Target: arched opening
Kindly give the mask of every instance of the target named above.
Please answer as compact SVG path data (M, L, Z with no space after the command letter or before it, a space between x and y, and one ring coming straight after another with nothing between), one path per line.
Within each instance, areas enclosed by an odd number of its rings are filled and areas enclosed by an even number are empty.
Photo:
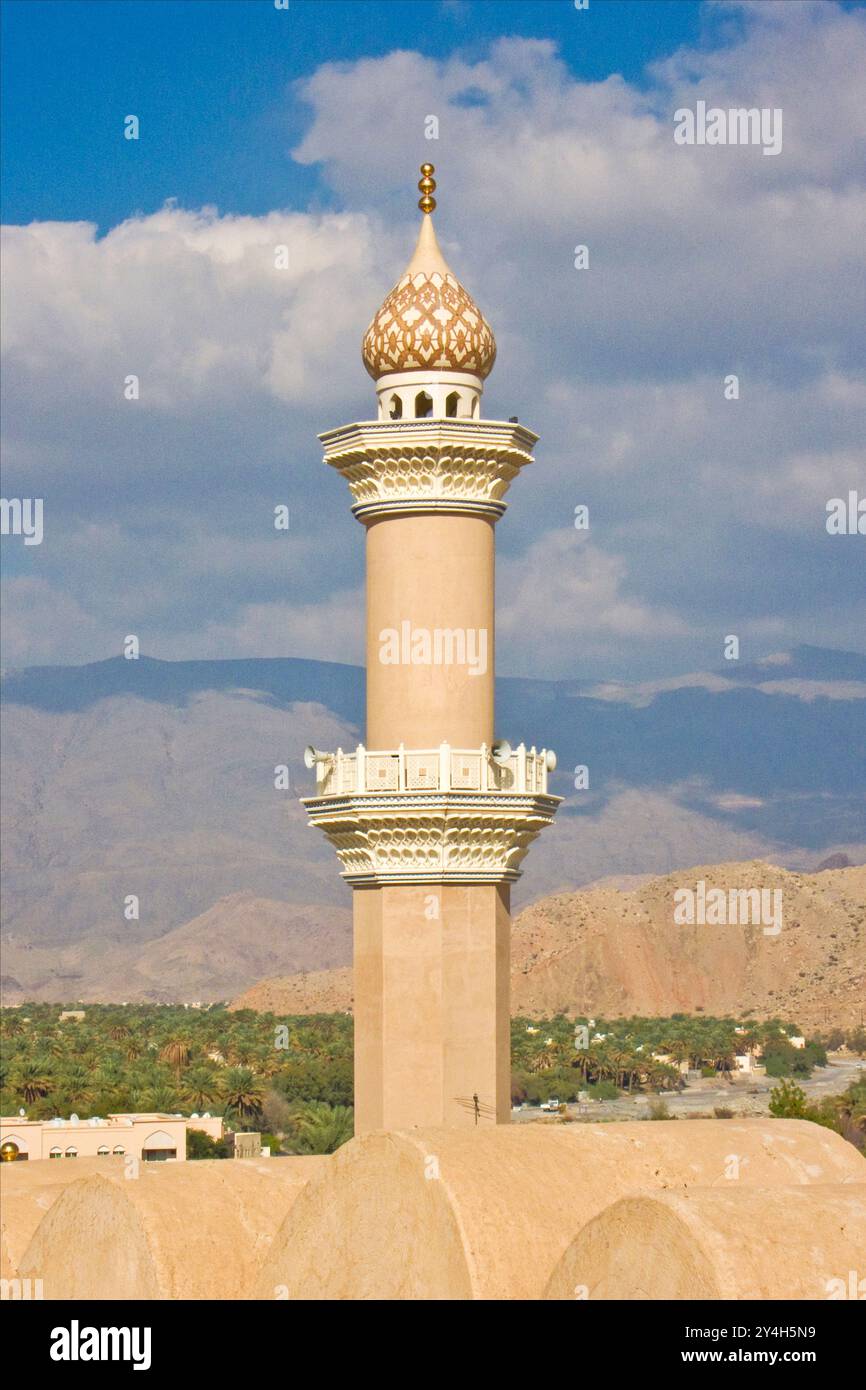
M114 1147L113 1152L114 1156L124 1156L125 1150L123 1146L118 1145Z
M146 1162L166 1161L177 1157L177 1150L176 1141L166 1131L156 1131L145 1140L142 1149L142 1159Z
M477 417L478 411L478 397L475 397L472 402L471 416L473 418Z
M58 1147L52 1147L49 1154L49 1159L58 1159L62 1158L62 1150Z
M415 400L415 418L419 419L432 417L433 411L433 401L431 396L427 392L423 391L417 394Z
M108 1146L104 1145L100 1145L97 1151L97 1156L110 1156L110 1150Z
M398 395L394 394L391 398L390 403L389 414L391 419L401 419L403 412L402 398Z
M456 418L458 411L459 395L457 391L451 392L446 398L445 407L445 413L447 418Z
M75 1146L71 1146L66 1149L65 1154L65 1158L78 1158L78 1151Z

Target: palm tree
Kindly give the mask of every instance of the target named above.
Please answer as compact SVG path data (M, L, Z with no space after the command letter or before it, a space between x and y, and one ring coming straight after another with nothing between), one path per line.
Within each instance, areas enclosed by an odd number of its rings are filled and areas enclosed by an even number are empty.
M52 1088L54 1080L51 1068L41 1059L36 1058L31 1061L23 1061L10 1079L11 1088L27 1105L31 1105L37 1100L47 1095Z
M667 1090L675 1087L680 1079L680 1074L677 1068L665 1063L656 1062L650 1065L647 1070L646 1077L647 1085L655 1089Z
M692 1051L691 1044L685 1038L679 1037L675 1037L661 1044L665 1051L671 1055L677 1063L687 1060L691 1063Z
M187 1072L183 1080L184 1093L188 1102L194 1109L201 1111L213 1102L220 1095L220 1081L213 1069L203 1066L199 1066Z
M596 1054L596 1080L616 1080L617 1070L610 1047L605 1043L598 1050Z
M115 1089L121 1086L125 1079L125 1070L115 1057L110 1056L103 1059L94 1074L94 1082L105 1089Z
M160 1060L168 1063L178 1075L189 1063L191 1048L189 1041L182 1039L174 1039L165 1044L161 1049L159 1053Z
M310 1102L296 1110L292 1120L292 1136L289 1142L295 1153L320 1154L331 1153L353 1137L353 1109L345 1106L333 1106L320 1102Z
M238 1115L241 1119L246 1120L259 1115L264 1098L264 1088L253 1071L245 1067L234 1067L227 1070L222 1077L222 1091L226 1115Z
M611 1060L615 1070L615 1084L624 1086L625 1080L632 1058L629 1052L618 1046L613 1049L611 1055Z
M577 1054L577 1060L575 1064L582 1073L584 1084L588 1083L589 1075L590 1071L596 1072L598 1068L599 1058L598 1050L589 1048Z
M142 1097L142 1107L145 1111L163 1114L177 1114L180 1101L178 1091L171 1085L160 1085L144 1093Z
M552 1070L555 1064L555 1056L549 1048L543 1048L533 1056L529 1064L529 1070L534 1073L543 1073Z

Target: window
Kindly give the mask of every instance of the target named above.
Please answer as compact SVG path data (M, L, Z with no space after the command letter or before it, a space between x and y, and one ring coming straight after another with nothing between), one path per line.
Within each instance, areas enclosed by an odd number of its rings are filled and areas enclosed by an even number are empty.
M67 1158L78 1158L78 1151L76 1147L71 1146L66 1149L65 1156Z
M433 402L431 396L426 392L422 391L417 394L415 400L415 419L428 418L432 417L433 411Z
M102 1145L98 1147L97 1156L110 1156L110 1150L108 1146Z
M457 417L458 409L459 395L456 391L449 394L446 398L446 417L453 418Z
M114 1147L113 1154L116 1156L123 1156L125 1153L125 1149L120 1145Z
M51 1149L49 1156L50 1159L58 1159L62 1157L62 1151L59 1147L55 1147Z
M159 1130L149 1135L142 1146L142 1161L147 1162L159 1162L177 1158L176 1142L171 1135L163 1130Z
M401 398L396 394L391 397L389 414L391 419L398 419L402 418L403 408Z

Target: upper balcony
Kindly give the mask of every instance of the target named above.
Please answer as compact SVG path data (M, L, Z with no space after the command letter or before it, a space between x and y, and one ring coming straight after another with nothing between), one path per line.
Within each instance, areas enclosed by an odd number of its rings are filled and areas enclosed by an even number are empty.
M477 749L455 749L444 743L433 749L407 749L402 745L392 750L369 750L359 744L354 752L310 753L309 762L315 760L318 797L341 797L359 795L425 792L511 793L519 795L548 795L548 775L555 769L556 759L552 751L519 745L515 748L498 751L495 757L492 749L485 745Z

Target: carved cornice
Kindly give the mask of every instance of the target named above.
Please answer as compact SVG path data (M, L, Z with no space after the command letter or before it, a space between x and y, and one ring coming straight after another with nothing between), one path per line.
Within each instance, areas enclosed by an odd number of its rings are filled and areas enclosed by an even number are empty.
M353 513L360 518L392 512L443 510L472 511L497 517L505 510L504 495L522 468L533 462L532 447L538 437L523 426L507 421L436 420L360 422L321 434L325 463L339 471L348 483L354 500Z
M343 865L343 878L356 886L401 883L483 883L512 882L520 876L519 866L534 838L552 821L561 798L545 794L525 795L510 793L406 793L315 797L302 799L312 824L323 830Z

